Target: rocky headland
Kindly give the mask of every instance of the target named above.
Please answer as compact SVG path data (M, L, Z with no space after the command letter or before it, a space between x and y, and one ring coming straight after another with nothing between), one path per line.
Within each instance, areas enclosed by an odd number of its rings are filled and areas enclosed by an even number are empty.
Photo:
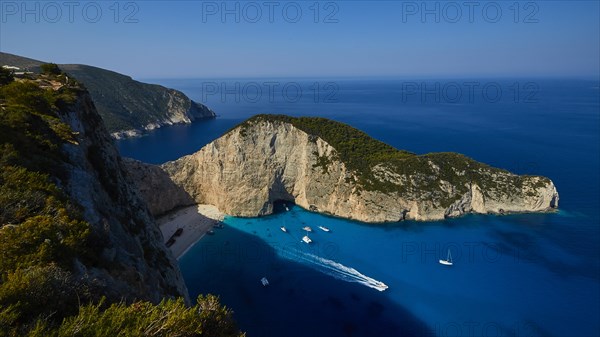
M559 195L552 181L546 177L516 175L504 170L491 167L457 153L434 153L419 155L393 148L345 124L321 118L295 118L278 115L258 115L234 128L196 153L165 164L160 167L141 163L134 165L137 176L144 176L143 180L138 179L140 187L153 213L163 213L169 208L197 203L214 205L226 214L245 217L263 216L273 213L273 203L279 200L290 201L308 210L355 220L372 223L408 220L428 221L460 216L468 213L487 214L500 214L550 211L558 207ZM173 198L154 199L156 191Z

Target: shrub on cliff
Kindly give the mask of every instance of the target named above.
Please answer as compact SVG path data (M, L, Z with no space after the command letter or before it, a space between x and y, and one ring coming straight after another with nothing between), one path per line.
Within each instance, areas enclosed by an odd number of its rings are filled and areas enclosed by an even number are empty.
M147 337L158 336L207 336L214 337L237 336L245 336L238 331L232 318L232 311L220 304L218 297L210 295L205 297L199 295L196 306L187 307L182 299L164 300L157 305L147 302L138 302L128 305L122 303L112 304L106 309L104 303L82 306L77 315L68 318L56 329L45 330L42 323L37 327L37 331L44 331L49 336L95 336L99 337L110 336L143 336Z
M58 65L53 63L46 63L41 65L40 66L41 70L43 74L50 75L60 75L62 72Z
M65 143L74 141L74 134L69 126L61 122L59 117L69 105L75 101L77 88L63 86L57 90L40 88L38 81L12 82L0 87L0 209L0 336L236 336L240 334L235 327L230 310L220 305L216 297L199 297L197 306L186 308L182 299L164 301L157 305L145 301L129 305L102 300L102 287L86 276L85 268L101 268L99 257L104 248L100 240L95 237L90 224L83 220L79 208L60 188L69 181L63 165L68 160L63 151Z
M12 71L3 67L0 67L0 86L8 84L14 81L14 75Z

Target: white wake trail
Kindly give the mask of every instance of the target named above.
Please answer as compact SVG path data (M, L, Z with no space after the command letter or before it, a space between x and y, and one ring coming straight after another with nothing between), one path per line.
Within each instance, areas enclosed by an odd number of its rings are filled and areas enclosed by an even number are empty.
M295 250L284 250L280 250L281 255L291 259L316 268L315 269L334 278L348 282L356 282L380 291L386 290L389 287L382 282L365 275L353 268L331 260L308 253Z

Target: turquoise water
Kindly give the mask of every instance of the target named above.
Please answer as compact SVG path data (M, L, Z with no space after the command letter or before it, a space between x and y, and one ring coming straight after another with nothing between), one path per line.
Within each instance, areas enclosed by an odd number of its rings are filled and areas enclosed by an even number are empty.
M241 328L253 336L593 336L600 335L599 176L600 135L598 83L589 81L545 81L539 81L536 102L516 103L510 96L494 103L403 102L397 95L402 83L391 81L341 81L337 104L323 104L307 100L296 103L206 102L222 116L218 121L159 130L148 137L120 142L121 151L126 155L158 163L192 152L247 116L264 112L325 116L349 123L392 145L419 153L431 151L459 151L483 162L524 174L541 174L552 178L561 194L560 211L556 213L500 216L472 216L432 223L408 222L384 225L370 225L314 214L292 205L289 213L279 204L277 214L257 219L225 218L226 226L213 236L205 237L179 261L192 297L207 292L219 294L224 303L234 309ZM180 89L199 100L198 81L182 80L160 82ZM313 227L311 246L300 242L305 225ZM451 267L441 266L437 260L445 257L450 249L455 264ZM390 288L382 292L376 289L378 280ZM271 286L263 287L259 281L265 275ZM319 230L319 225L331 228L330 234ZM282 225L289 229L289 234L279 230Z
M598 306L593 303L599 297L595 267L547 237L569 215L520 215L500 217L472 216L440 223L412 223L390 226L369 226L314 214L293 206L290 211L259 219L226 218L227 228L203 240L179 261L193 296L206 291L219 293L225 302L237 311L241 325L250 327L253 335L335 336L340 335L374 335L397 336L399 332L410 335L463 336L571 336L574 328L585 329L592 335L597 328ZM314 242L308 245L300 241L305 224L311 226L315 232L308 234ZM452 253L454 266L446 267L439 264L438 259L445 258L448 248ZM372 280L384 282L390 289L380 293ZM272 285L264 289L259 281L265 275ZM332 232L327 233L317 229L317 225L327 226ZM284 233L279 229L284 224L290 233Z

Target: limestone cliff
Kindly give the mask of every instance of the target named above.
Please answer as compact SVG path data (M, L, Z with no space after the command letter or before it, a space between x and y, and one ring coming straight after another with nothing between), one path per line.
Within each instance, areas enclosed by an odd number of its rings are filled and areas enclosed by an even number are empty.
M550 179L538 176L518 176L504 170L493 168L456 153L438 153L418 155L396 149L368 137L363 133L344 124L321 119L260 115L249 120L203 148L199 152L162 165L173 182L182 188L198 203L214 205L227 214L247 217L271 214L276 200L292 201L305 209L366 222L390 222L408 219L421 220L437 220L469 213L496 214L519 212L542 212L558 207L558 192Z
M216 114L206 106L193 101L180 91L157 85L144 83L134 80L128 76L111 71L86 65L63 65L59 67L84 84L89 91L100 114L110 134L116 139L139 136L146 132L169 125L180 124L188 124L197 120L215 118Z
M46 65L43 74L12 75L4 70L1 74L0 96L0 336L91 336L150 335L173 336L241 336L232 317L233 312L220 304L215 295L199 296L193 307L179 268L135 183L139 177L126 170L136 163L121 158L97 111L88 91L54 65Z
M194 199L181 188L171 181L170 177L158 166L148 164L128 158L124 158L123 162L129 174L136 183L140 192L144 199L150 212L155 216L162 215L176 208L195 204Z
M59 67L84 85L92 96L97 110L101 116L108 131L113 137L118 139L143 135L146 132L165 126L177 124L187 124L199 120L216 118L216 113L204 105L193 101L180 91L153 84L142 83L122 74L93 66L74 64L64 64ZM19 67L37 73L44 62L6 53L0 52L0 66L6 65Z
M121 158L101 119L96 110L89 93L82 91L77 97L77 101L67 109L60 112L59 117L76 133L76 142L63 144L65 156L64 166L68 175L62 182L64 191L73 201L82 206L84 219L91 224L99 245L103 246L101 259L103 264L94 266L78 265L80 275L92 280L97 288L110 299L142 299L158 302L164 297L182 296L188 300L188 292L176 261L163 242L163 238L154 219L149 212L133 181L125 169Z

